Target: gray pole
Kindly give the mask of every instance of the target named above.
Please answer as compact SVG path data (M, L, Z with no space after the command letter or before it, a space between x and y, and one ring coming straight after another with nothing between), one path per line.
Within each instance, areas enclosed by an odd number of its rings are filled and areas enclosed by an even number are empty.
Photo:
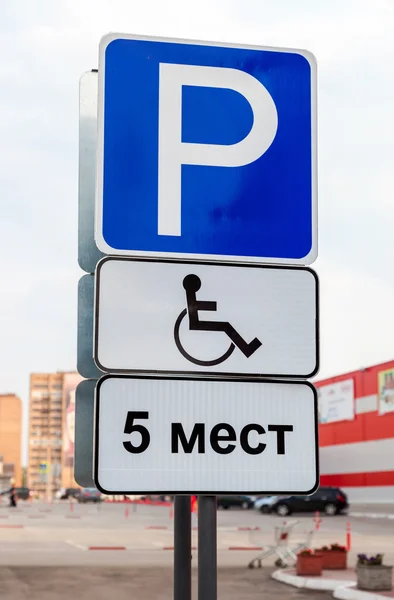
M191 600L191 562L192 558L191 551L191 496L175 496L174 507L174 600Z
M198 517L199 521L198 534L198 600L217 600L217 501L216 496L199 496L198 503Z

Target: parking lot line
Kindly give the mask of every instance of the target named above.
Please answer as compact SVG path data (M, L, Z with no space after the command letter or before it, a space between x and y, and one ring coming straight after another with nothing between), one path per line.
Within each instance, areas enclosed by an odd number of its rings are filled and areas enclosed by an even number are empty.
M65 540L65 542L69 545L79 549L86 552L87 548L77 543L76 543L71 540Z

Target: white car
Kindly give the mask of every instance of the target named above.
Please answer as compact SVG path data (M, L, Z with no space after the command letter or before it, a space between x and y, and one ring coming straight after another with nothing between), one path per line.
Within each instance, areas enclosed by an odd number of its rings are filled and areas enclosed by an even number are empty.
M278 498L278 496L267 496L269 497L264 497L256 500L254 504L254 508L264 514L268 514L270 511L270 506L276 502Z

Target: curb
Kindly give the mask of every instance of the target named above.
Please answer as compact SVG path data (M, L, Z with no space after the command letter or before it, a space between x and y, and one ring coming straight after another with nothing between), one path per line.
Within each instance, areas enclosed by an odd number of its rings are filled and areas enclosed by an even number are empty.
M273 579L294 587L308 589L319 590L334 591L340 587L348 587L354 585L354 581L335 580L320 578L322 577L310 578L300 577L286 572L285 570L278 570L271 574Z
M368 592L356 589L352 586L347 587L339 588L333 594L335 599L342 600L381 600L388 597L376 593Z
M355 588L357 582L342 580L332 580L319 577L313 578L306 578L297 576L280 569L272 573L271 577L275 580L294 587L306 589L332 591L333 597L339 600L381 600L388 597L378 594L359 590Z

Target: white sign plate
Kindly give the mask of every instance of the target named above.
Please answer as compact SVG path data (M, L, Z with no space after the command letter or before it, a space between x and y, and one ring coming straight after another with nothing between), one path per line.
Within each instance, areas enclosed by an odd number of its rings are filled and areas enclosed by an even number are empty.
M198 263L185 261L176 262L126 258L105 258L98 264L95 286L95 300L96 304L94 358L100 370L115 373L206 373L309 378L318 372L318 278L310 268Z
M194 379L114 376L104 376L96 386L95 484L103 493L130 494L138 493L199 494L220 494L224 493L311 494L318 486L317 395L313 386L307 382L264 380L266 381L198 378Z

